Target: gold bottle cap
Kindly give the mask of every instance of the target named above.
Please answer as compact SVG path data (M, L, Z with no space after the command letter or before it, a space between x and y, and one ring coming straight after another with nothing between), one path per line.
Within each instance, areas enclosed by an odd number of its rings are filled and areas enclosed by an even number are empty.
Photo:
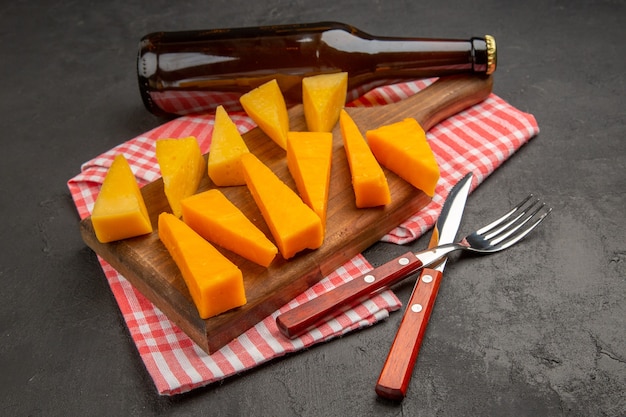
M494 37L490 35L485 35L485 39L487 51L487 67L486 74L489 75L493 73L496 69L497 63L497 55L496 42Z

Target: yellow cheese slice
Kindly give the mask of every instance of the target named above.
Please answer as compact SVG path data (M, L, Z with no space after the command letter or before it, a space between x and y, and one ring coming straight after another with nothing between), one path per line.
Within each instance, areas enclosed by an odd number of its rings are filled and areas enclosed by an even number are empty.
M345 149L351 172L353 189L354 189L356 206L360 208L372 207L385 205L391 203L391 196L387 180L383 171L354 121L345 110L342 109L340 115L340 125Z
M204 238L211 242L229 250L264 267L268 267L278 252L275 245L218 189L212 189L194 195L182 200L183 221Z
M340 110L344 107L347 93L348 76L348 72L339 72L341 73L323 74L307 77L302 80L303 108L308 130L314 132L331 132L339 118Z
M288 132L287 157L288 168L295 181L299 194L305 203L314 210L321 220L323 226L325 226L331 171L333 136L328 132Z
M265 133L282 148L286 150L287 135L289 128L289 119L284 98L276 80L273 79L250 91L240 97L240 102L246 112L258 126Z
M171 138L165 139L160 139L156 141L156 155L163 179L164 189L166 197L174 215L178 217L182 216L182 211L180 201L184 198L189 196L195 193L204 174L206 173L205 160L201 153L197 140L193 137L185 137L187 138L175 139Z
M435 189L440 176L439 168L434 154L428 143L425 131L414 118L407 118L400 122L389 124L366 132L366 137L370 147L376 158L382 165L431 197L434 195Z
M304 203L300 197L252 153L248 153L241 156L246 183L273 236L283 258L288 259L304 249L317 249L323 244L323 229L320 217L308 206Z
M152 232L152 227L147 209L142 195L133 173L125 157L119 153L115 158L105 178L100 191L95 202L91 217L92 223L96 237L100 242L105 243L150 233Z
M159 237L180 270L195 305L201 318L206 319L243 305L247 302L245 292L242 273L240 269L223 255L218 250L179 219L172 214L164 212L159 215L158 222Z
M240 159L240 155L249 151L243 139L236 126L227 113L223 106L218 106L216 111L210 150L208 157L208 175L216 186L232 186L245 185Z

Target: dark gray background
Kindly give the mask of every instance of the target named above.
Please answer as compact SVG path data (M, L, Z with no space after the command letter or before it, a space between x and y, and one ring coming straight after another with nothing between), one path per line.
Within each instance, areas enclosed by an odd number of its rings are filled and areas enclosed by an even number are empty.
M491 1L487 0L389 1L150 1L139 7L127 1L2 2L0 9L0 132L2 140L0 227L0 415L185 415L360 416L364 415L415 416L621 416L626 414L626 215L626 162L625 125L626 11L624 1ZM135 71L136 45L141 36L151 31L230 27L317 21L340 20L373 34L392 36L467 37L488 33L497 37L499 56L494 92L515 106L536 116L542 132L487 180L468 200L464 231L506 208L532 191L555 207L550 219L522 245L498 255L449 264L406 400L401 405L379 400L372 389L402 314L398 313L372 328L276 361L226 381L173 398L158 396L131 340L94 254L83 244L78 229L78 218L65 183L84 161L163 122L145 111L138 93ZM379 243L365 254L376 265L408 249ZM409 297L412 281L396 291L403 302ZM423 238L410 247L424 248L428 238Z

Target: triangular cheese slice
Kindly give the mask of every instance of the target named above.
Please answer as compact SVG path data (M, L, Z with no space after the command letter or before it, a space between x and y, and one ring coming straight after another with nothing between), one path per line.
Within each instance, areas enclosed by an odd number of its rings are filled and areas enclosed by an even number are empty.
M287 160L288 168L295 181L299 194L305 203L315 211L322 221L322 225L326 225L326 215L331 172L333 138L330 132L288 132Z
M260 129L282 148L286 149L287 134L289 130L289 119L284 98L276 80L273 79L250 91L240 97L240 102L245 111L248 115L257 124Z
M159 215L158 224L159 237L180 270L195 305L201 318L205 319L243 305L247 302L245 292L242 273L240 269L223 255L219 251L182 221L170 213L163 212Z
M391 200L390 192L387 180L384 173L354 121L345 110L341 110L340 117L340 123L344 146L349 164L352 178L352 183L355 195L355 200L357 208L374 207L389 204Z
M195 193L203 176L206 172L205 160L201 153L197 140L193 136L179 139L158 139L156 142L156 155L163 179L164 189L166 197L174 215L180 217L182 213L180 201L184 198L189 196Z
M264 267L268 267L278 252L276 246L218 189L212 189L194 195L182 200L183 221L204 238L211 242L231 251Z
M208 157L208 174L214 184L218 186L232 186L245 185L245 181L241 167L240 156L249 151L244 141L235 124L222 106L218 106L216 111L210 150Z
M423 191L429 196L433 197L440 174L439 168L434 154L427 140L425 131L414 118L407 118L400 122L389 124L366 132L366 137L372 151L379 162L384 166L417 188Z
M152 227L147 209L142 195L133 173L125 157L119 153L115 158L105 178L100 191L95 202L91 217L92 223L96 237L101 243L105 243L141 235L151 233Z
M341 73L323 74L307 77L302 80L303 108L308 130L315 132L331 132L339 118L340 110L344 107L347 93L348 76L348 72L339 72Z
M308 206L304 203L300 197L252 153L246 153L241 158L247 185L273 236L283 258L288 259L304 249L317 249L323 244L323 229L320 217Z

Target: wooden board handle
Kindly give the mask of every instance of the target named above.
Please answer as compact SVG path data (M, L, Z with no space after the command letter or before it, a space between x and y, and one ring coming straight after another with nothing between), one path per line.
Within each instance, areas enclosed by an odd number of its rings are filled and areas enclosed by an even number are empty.
M367 119L373 124L381 125L402 120L411 117L416 119L426 132L437 124L455 114L484 100L491 94L493 86L493 76L475 76L460 75L454 76L441 77L432 84L418 93L402 101L381 106L380 117L372 113L371 108L359 107L346 108L351 116L358 118L360 113L367 114ZM393 112L383 111L388 107L393 108ZM388 117L391 112L393 117Z
M451 76L440 78L434 83L422 91L418 98L423 104L420 109L417 115L414 110L410 113L420 122L423 129L427 131L437 124L455 114L473 105L481 102L487 98L491 93L493 85L493 76ZM411 98L403 101L403 105L411 106Z

